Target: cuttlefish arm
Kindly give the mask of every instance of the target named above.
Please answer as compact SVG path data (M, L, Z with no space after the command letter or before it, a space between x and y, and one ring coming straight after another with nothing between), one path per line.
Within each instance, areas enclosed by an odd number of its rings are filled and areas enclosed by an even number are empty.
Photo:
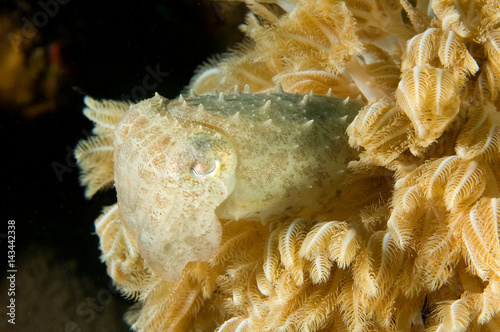
M153 98L133 105L120 121L115 129L114 150L114 171L120 217L126 229L136 240L140 252L148 267L165 280L170 281L176 280L181 276L183 268L188 262L206 260L215 254L219 246L222 230L220 222L215 213L216 208L231 194L235 185L236 155L234 148L229 139L215 129L202 126L193 122L180 120L172 116L167 110L168 100L158 95Z

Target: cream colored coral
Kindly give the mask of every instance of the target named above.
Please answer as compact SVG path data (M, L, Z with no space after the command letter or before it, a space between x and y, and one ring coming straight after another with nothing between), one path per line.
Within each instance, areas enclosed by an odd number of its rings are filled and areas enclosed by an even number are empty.
M500 85L500 7L498 1L418 1L414 2L309 0L277 1L248 1L251 11L244 29L252 40L233 54L212 63L193 78L190 86L202 94L215 88L226 92L235 84L249 84L255 92L268 91L281 79L285 91L325 93L330 89L337 97L362 96L367 104L347 129L350 145L360 150L359 158L350 163L350 185L342 193L342 200L330 202L334 217L315 221L292 216L264 225L257 222L223 221L220 247L215 256L203 262L189 262L180 281L168 283L148 270L132 243L127 242L120 221L105 213L98 224L111 226L99 232L104 257L118 286L136 297L141 305L128 318L134 329L144 331L220 330L265 331L500 331L500 244L499 240L500 192L500 124L498 96Z

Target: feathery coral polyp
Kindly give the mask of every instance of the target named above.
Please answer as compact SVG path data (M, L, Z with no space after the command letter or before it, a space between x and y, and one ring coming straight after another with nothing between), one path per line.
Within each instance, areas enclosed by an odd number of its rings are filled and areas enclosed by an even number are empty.
M117 181L118 203L105 209L95 223L108 273L123 294L138 301L125 318L135 331L416 331L500 331L500 101L500 4L496 1L426 1L246 0L250 10L242 28L249 39L227 56L216 57L200 68L188 87L192 92L172 101L153 99L159 114L134 118L131 114L141 106L112 101L98 102L88 98L85 114L95 123L94 136L80 143L75 153L82 171L81 181L89 197ZM146 202L121 185L134 180L112 170L116 162L137 162L138 176L146 180L162 176L166 150L178 151L169 157L197 155L190 171L170 182L180 187L187 181L196 181L198 190L177 192L174 201L160 189ZM208 158L217 145L227 152L234 143L256 161L235 160L236 197L221 189L231 187L231 181L216 182L224 174L224 153ZM139 150L140 142L156 141L167 129L158 125L153 136L146 129L148 122L173 115L178 114L174 128L186 126L202 135L192 139L180 131L147 150ZM155 254L176 253L173 244L192 255L179 267L174 268L179 278L164 278L172 272ZM195 240L206 238L201 227L208 219L222 230L209 240L213 254L204 256ZM235 128L260 140L241 145L237 138L211 145L205 143ZM152 207L141 216L158 222L145 232L137 216L123 211L165 205L171 210L162 216ZM129 140L127 153L117 155L122 142L138 128L135 148ZM208 178L219 186L212 190L199 181ZM317 200L305 204L309 191L319 193ZM256 191L270 187L287 189L281 193ZM202 123L224 130L202 132ZM191 118L206 116L195 125L187 124ZM176 204L187 208L181 220ZM180 240L197 232L193 242ZM187 141L185 151L173 145ZM292 119L293 126L283 125L284 119ZM216 193L222 195L219 201L210 201ZM208 200L213 203L207 211L202 210ZM230 108L241 102L241 111ZM167 170L174 175L176 163ZM334 112L348 110L345 117ZM255 111L249 119L247 113L249 108ZM229 115L220 125L220 117ZM114 130L126 111L127 115Z

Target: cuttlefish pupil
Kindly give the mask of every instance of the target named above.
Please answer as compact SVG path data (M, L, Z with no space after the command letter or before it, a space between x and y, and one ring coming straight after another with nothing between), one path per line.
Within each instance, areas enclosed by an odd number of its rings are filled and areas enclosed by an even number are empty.
M199 161L193 164L192 165L189 170L189 175L195 179L201 180L209 176L215 176L220 166L220 162L218 158L213 158L215 159L209 160Z
M133 219L135 223L125 223L126 231L137 240L139 251L149 268L166 280L178 280L185 265L190 261L206 260L215 254L219 246L222 231L220 219L252 220L268 221L286 217L316 218L332 210L331 205L338 197L348 163L357 157L357 152L349 146L345 130L363 105L356 101L346 101L329 96L277 93L254 94L183 96L171 101L158 95L131 106L115 128L114 151L115 186L117 190L118 204L122 220Z

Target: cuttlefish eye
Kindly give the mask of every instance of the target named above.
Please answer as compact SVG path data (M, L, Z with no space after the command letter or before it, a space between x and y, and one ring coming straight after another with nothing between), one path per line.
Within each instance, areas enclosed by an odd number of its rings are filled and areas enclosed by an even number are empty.
M211 176L215 176L220 167L220 162L218 158L214 158L214 159L198 161L194 162L189 168L188 173L193 179L197 180L201 180L207 177Z

